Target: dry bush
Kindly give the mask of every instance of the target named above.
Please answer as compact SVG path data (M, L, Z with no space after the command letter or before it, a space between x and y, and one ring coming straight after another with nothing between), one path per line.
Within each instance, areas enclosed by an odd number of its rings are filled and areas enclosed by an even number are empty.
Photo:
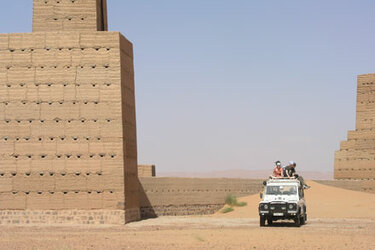
M235 210L231 207L226 207L222 209L221 212L222 213L226 213L234 211Z
M248 204L245 202L238 202L237 197L232 194L228 194L225 199L225 204L229 205L230 206L236 206L240 207L245 206Z

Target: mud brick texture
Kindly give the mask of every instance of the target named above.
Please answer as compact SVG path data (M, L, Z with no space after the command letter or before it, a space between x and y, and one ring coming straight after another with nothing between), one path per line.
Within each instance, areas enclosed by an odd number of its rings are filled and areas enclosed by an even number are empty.
M366 74L364 75L359 75L357 80L356 129L348 132L347 140L340 143L340 150L335 152L334 175L334 179L361 179L375 181L375 74Z
M39 224L46 224L50 225L57 224L91 225L110 224L121 225L125 219L125 214L124 210L55 210L0 210L0 225L15 225L20 224L25 225L30 224L34 225Z
M60 0L34 0L34 30L43 32L16 34L0 34L0 210L118 210L125 211L124 222L139 219L136 131L133 54L132 44L118 32L96 31L100 29L87 29L78 25L73 25L78 30L66 29L58 30L46 24L49 30L44 30L37 25L46 21L38 19L50 14L45 8L51 9L62 16L68 16L73 12L79 15L90 15L106 4L96 0L78 0L74 1Z
M216 212L224 205L226 196L232 194L238 197L254 194L259 192L263 189L262 180L238 179L211 179L189 178L162 178L156 177L154 178L140 178L140 205L142 218L147 218L159 216L192 215L212 214Z
M155 165L138 165L138 176L141 177L155 177L156 175L155 169Z
M58 31L107 31L107 7L106 0L34 0L33 9L33 32Z

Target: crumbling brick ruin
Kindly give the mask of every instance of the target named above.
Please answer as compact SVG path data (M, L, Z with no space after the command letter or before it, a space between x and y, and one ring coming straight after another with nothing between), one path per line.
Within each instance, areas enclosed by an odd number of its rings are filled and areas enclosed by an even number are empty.
M106 0L34 0L33 32L20 34L0 34L0 213L31 215L30 220L25 219L26 223L39 222L59 223L66 220L78 223L116 223L120 224L139 219L136 131L134 87L133 53L132 44L118 32L107 32Z
M348 132L348 137L347 141L341 141L340 150L335 153L334 179L375 179L375 74L358 75L357 98L356 125L356 130Z

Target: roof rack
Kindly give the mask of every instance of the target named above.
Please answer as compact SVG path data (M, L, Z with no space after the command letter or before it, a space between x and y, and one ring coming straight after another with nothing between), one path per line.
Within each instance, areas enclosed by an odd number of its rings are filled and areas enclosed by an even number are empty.
M266 185L266 183L272 184L270 183L277 183L275 184L280 183L278 184L285 183L298 183L298 185L301 185L300 181L297 178L293 177L270 177L268 181L263 182L263 185Z
M293 176L294 177L278 177L270 176L270 179L277 180L294 180L297 179Z

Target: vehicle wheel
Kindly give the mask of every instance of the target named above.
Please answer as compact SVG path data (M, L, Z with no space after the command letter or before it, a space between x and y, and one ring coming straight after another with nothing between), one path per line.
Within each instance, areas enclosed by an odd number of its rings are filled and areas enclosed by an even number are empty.
M267 218L267 222L268 226L272 225L273 223L272 219L271 218Z
M306 215L304 214L300 219L300 224L303 225L305 224L306 219Z
M299 227L301 226L301 218L299 214L298 213L294 220L296 226Z
M260 216L260 227L261 227L265 226L265 222L266 218L264 216Z

